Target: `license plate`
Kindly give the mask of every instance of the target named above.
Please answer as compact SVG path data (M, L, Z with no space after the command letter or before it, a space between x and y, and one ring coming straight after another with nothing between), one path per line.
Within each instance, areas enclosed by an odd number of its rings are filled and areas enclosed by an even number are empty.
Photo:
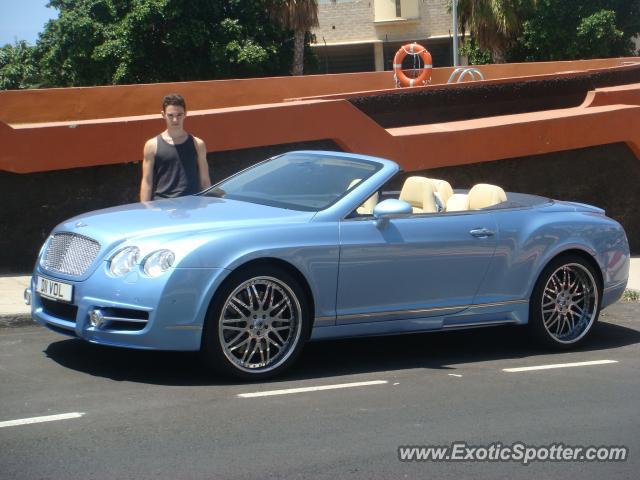
M38 276L36 288L37 293L47 298L60 301L71 302L73 293L73 285L48 279L43 277Z

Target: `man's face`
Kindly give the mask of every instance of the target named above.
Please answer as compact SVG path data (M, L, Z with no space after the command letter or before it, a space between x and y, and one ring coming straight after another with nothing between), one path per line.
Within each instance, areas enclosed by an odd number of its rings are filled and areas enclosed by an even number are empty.
M166 122L168 129L175 130L182 129L184 120L186 113L183 107L179 106L172 105L168 105L162 113L162 115Z

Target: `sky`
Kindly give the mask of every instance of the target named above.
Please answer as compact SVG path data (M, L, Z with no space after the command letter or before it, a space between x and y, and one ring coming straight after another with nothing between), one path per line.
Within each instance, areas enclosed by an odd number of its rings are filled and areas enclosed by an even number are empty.
M43 30L44 26L48 20L57 17L57 10L46 7L48 0L0 0L0 46L19 40L25 40L30 44L35 44L39 33Z

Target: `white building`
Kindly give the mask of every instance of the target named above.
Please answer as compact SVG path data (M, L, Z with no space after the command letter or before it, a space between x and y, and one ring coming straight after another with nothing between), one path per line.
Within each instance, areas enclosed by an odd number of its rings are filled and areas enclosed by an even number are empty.
M448 11L448 0L319 0L319 27L312 32L315 36L315 41L312 45L318 57L320 73L327 73L391 70L394 54L402 44L415 41L425 46L432 53L434 67L452 65L451 15Z

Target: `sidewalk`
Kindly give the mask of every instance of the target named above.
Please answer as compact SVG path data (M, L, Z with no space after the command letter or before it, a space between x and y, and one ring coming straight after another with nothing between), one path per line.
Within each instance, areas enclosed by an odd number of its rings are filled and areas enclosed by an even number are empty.
M31 276L0 276L0 328L32 324L29 307L24 304L23 299L23 291L28 286ZM629 279L627 288L633 290L640 291L640 256L634 256L631 260L631 265Z
M30 307L24 304L23 297L24 290L29 284L31 276L0 276L0 328L15 326L32 324L33 322L30 317Z

